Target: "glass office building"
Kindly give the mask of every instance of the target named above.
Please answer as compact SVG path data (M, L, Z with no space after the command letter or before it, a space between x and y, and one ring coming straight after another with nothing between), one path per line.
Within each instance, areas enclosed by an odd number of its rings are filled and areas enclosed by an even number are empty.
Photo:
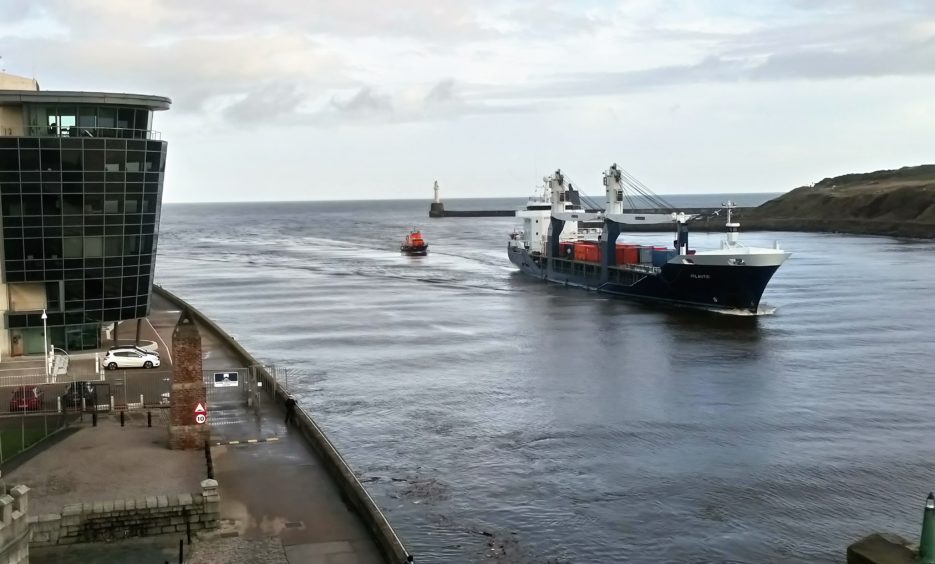
M102 347L102 329L116 322L143 318L149 314L166 158L166 143L152 127L153 112L170 108L169 98L147 95L0 89L0 223L3 243L0 249L0 309L3 313L4 334L0 339L0 352L4 355L43 354L44 343L42 312L47 311L48 342L69 352Z

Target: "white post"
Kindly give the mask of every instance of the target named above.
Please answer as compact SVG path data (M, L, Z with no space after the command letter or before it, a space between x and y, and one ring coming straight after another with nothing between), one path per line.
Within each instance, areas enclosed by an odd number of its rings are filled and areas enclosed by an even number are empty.
M45 357L45 369L46 383L50 382L49 381L50 370L49 347L47 335L47 319L48 317L45 309L43 309L41 317L43 324L44 349Z

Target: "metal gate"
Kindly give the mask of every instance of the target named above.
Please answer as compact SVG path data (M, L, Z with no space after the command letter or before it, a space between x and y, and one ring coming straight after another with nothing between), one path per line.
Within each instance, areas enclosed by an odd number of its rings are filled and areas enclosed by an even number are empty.
M252 371L248 368L227 368L223 369L203 370L204 379L208 404L214 406L228 404L243 405L247 397L247 392L250 388L250 382L252 382Z

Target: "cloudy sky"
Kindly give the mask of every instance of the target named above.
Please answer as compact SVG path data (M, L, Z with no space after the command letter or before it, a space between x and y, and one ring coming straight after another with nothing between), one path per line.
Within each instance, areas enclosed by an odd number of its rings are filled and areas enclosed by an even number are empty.
M434 178L448 197L527 196L545 173L560 167L589 194L602 194L601 171L615 161L660 194L783 191L836 174L935 162L935 3L931 0L460 0L223 0L0 0L0 69L37 78L43 89L135 92L170 96L173 109L156 116L155 126L170 143L165 201L297 200L430 197Z

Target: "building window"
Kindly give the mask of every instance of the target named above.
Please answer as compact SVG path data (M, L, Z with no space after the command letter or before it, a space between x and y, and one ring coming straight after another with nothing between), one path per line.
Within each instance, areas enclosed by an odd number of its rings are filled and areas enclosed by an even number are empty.
M40 153L38 149L20 149L20 171L40 171Z
M105 239L105 248L106 256L111 257L122 256L123 252L123 237L117 236L107 236Z
M87 235L84 239L84 254L85 258L98 258L103 256L103 238L98 236L89 237Z
M65 258L83 258L83 242L81 237L65 237L63 240L63 252Z
M106 154L105 170L108 172L118 172L126 170L126 154L124 150L120 149L111 149L108 147Z
M20 169L18 155L18 151L15 149L0 149L0 171L19 171Z

